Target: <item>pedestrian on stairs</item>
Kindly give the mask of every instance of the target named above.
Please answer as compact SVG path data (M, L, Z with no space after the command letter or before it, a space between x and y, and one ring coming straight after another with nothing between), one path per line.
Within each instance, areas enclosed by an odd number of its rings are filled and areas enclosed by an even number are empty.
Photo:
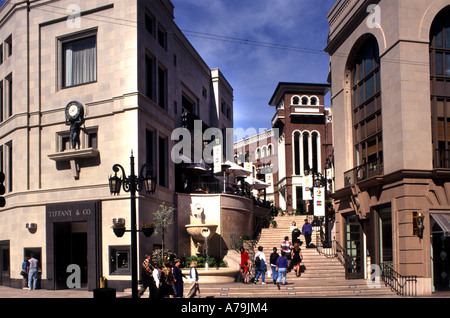
M280 288L280 281L282 281L282 284L285 285L286 283L286 276L288 264L288 261L285 256L287 255L282 251L281 256L282 257L279 257L277 261L277 265L276 270L278 271L277 282L277 286L279 290Z
M300 276L300 272L301 264L303 257L300 245L297 241L295 244L294 242L294 247L292 251L292 260L293 266L296 272L296 276L298 277Z
M264 253L263 252L263 247L259 245L258 250L258 251L255 255L255 262L256 274L254 283L256 284L257 283L260 276L262 276L262 284L265 284L265 272L267 271L266 258Z
M290 268L291 253L292 247L293 247L290 241L288 236L285 236L284 239L283 243L281 245L281 250L285 255L286 260L287 258L288 264L287 270L289 271L291 267Z
M308 248L311 242L312 230L312 226L308 221L308 219L305 219L305 223L302 228L302 234L305 236L306 246Z
M274 284L276 284L276 280L278 276L278 271L276 270L277 262L278 258L280 257L278 253L277 252L277 248L275 247L273 247L273 252L270 256L270 263L272 274Z
M245 251L244 247L240 247L240 253L241 257L240 270L242 277L242 282L244 282L245 278L245 262L246 264L249 260L249 255L247 251Z

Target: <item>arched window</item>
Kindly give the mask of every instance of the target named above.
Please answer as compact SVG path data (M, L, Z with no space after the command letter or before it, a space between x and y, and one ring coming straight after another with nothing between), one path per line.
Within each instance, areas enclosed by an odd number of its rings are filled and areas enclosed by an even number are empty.
M371 35L363 41L361 45L356 50L356 54L352 54L352 59L349 66L352 72L353 84L353 99L352 106L353 114L354 132L353 136L355 151L355 166L357 166L377 160L383 161L382 132L382 114L380 78L380 66L379 47L376 38Z
M256 159L260 159L261 157L261 149L259 148L257 148L256 153Z
M267 147L265 146L263 146L261 156L263 158L267 157Z
M434 164L435 168L450 168L449 158L450 160L450 6L440 12L436 17L432 25L430 33L430 63L431 85L431 103L432 125L432 137L434 153Z
M270 144L267 149L268 149L267 151L267 155L269 156L273 155L273 146L274 145Z
M314 106L318 105L318 101L317 97L313 96L315 97L312 97L310 100L310 104Z
M309 98L305 96L303 97L302 98L302 105L308 105L309 101Z
M300 98L298 96L294 96L292 99L292 105L299 105L300 101Z

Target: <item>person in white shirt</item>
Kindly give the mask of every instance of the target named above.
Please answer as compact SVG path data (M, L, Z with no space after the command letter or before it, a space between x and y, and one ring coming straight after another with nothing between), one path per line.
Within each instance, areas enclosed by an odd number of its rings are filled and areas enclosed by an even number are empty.
M258 251L255 255L256 276L254 282L255 284L257 283L260 276L262 276L262 284L265 284L265 273L267 270L267 263L265 255L263 252L263 247L259 245L258 250Z
M197 264L197 261L193 260L190 265L190 273L189 277L191 285L188 293L186 297L187 298L194 298L197 294L199 297L200 291L198 281L199 279L198 272L196 268Z

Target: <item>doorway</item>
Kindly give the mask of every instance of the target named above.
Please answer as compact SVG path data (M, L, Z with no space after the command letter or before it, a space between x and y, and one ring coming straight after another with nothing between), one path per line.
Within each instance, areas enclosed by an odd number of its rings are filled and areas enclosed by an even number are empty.
M10 275L10 245L9 241L0 241L0 285L5 286L10 286L11 282Z
M80 277L81 287L83 288L87 287L88 281L88 263L87 256L88 252L87 233L87 222L68 222L66 223L54 223L54 265L56 289L67 289L67 279L72 273L72 271L67 272L68 266L72 264L78 265L80 269Z
M431 251L433 276L433 291L450 291L450 237L449 233L450 223L450 214L437 213L435 214L431 214L431 227L432 231L431 236Z
M364 279L364 260L363 245L364 241L362 227L362 226L357 215L347 216L346 220L345 247L346 245L347 254L346 275L347 279Z

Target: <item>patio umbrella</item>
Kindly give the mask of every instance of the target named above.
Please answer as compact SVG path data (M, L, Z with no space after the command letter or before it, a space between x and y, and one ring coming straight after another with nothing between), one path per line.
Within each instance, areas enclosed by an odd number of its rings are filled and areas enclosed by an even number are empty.
M242 177L249 176L252 172L248 170L243 167L236 164L230 161L226 161L225 164L225 165L229 166L229 167L225 169L226 173L235 177Z
M249 188L252 189L259 190L268 188L270 185L265 182L258 179L256 179L252 177L247 177L245 181L249 184Z

